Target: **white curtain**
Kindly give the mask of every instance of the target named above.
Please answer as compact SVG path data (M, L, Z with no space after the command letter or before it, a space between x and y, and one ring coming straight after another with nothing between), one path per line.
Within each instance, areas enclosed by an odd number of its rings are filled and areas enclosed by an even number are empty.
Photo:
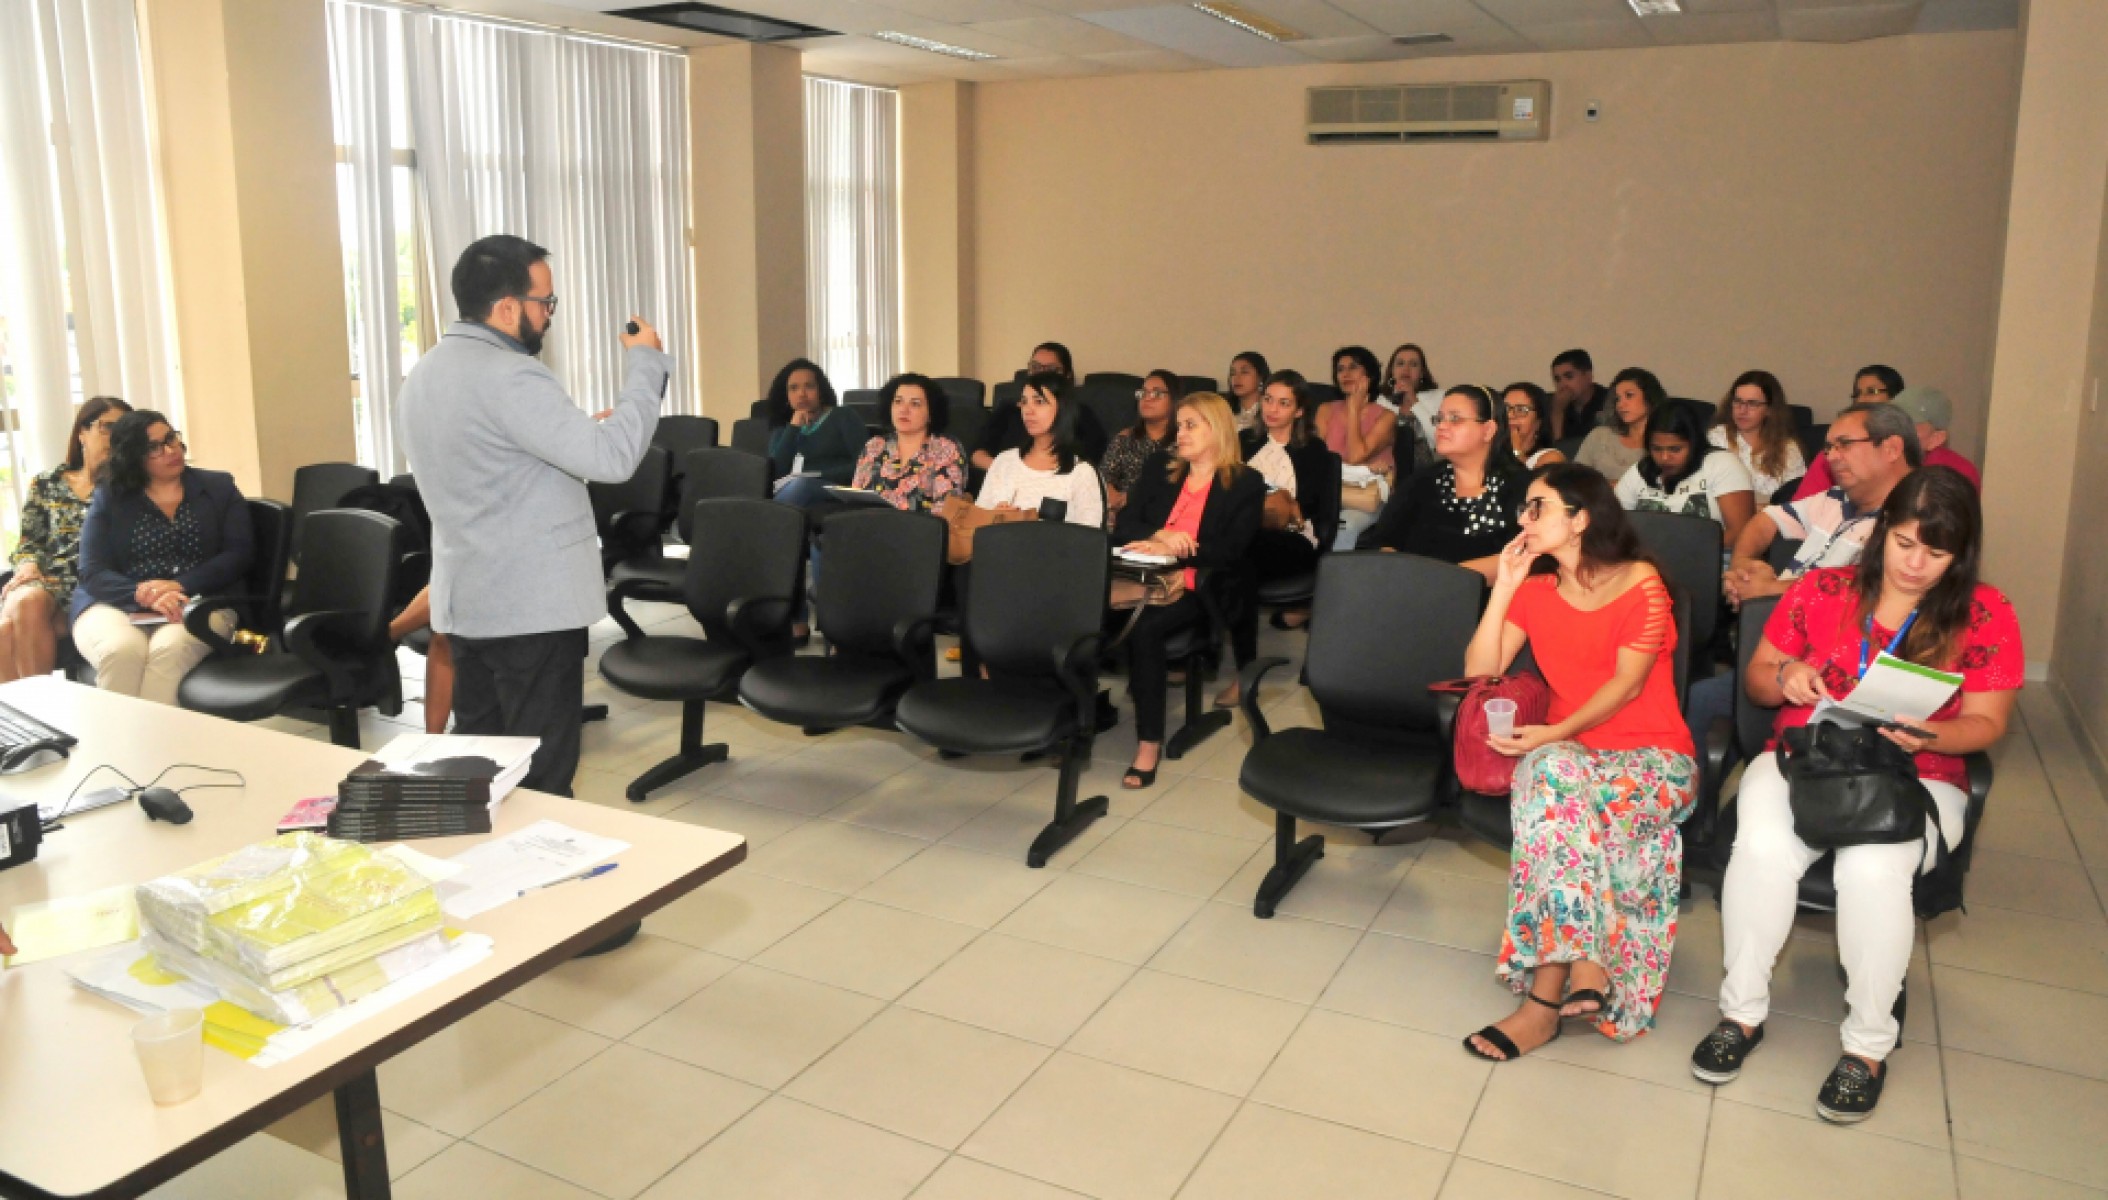
M145 100L136 11L131 0L0 0L0 314L8 333L0 352L14 380L7 425L18 432L8 440L16 501L29 473L50 464L63 445L75 403L86 395L115 394L137 406L159 409L181 424L181 403L151 126Z
M389 14L381 9L335 4L327 12L336 142L346 153L352 205L344 217L352 235L347 249L353 357L366 419L359 422L359 460L391 477L408 469L394 437L393 408L402 377L391 99L388 68Z
M808 298L808 347L838 389L875 388L898 371L901 358L897 92L809 77L805 80Z

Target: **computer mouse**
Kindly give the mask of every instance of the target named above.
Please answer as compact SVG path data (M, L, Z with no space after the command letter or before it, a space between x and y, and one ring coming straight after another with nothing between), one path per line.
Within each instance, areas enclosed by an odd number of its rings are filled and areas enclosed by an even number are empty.
M161 820L180 825L190 822L195 814L175 790L162 787L148 787L137 791L136 796L140 808L153 820Z
M15 774L29 771L64 760L69 756L70 750L64 743L50 738L22 743L0 753L0 774Z

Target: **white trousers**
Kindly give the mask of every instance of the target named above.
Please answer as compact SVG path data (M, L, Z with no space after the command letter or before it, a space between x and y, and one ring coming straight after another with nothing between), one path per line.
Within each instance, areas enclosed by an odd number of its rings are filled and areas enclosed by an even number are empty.
M1726 972L1720 996L1721 1014L1746 1026L1760 1026L1768 1016L1770 974L1792 928L1801 877L1825 852L1805 845L1795 833L1786 784L1773 755L1766 752L1746 768L1736 801L1738 829L1721 896ZM1883 1062L1901 1032L1891 1010L1905 980L1916 930L1911 890L1915 875L1931 866L1930 842L1887 845L1860 845L1835 850L1834 877L1837 900L1836 925L1840 956L1846 973L1848 1013L1841 1030L1844 1051ZM1949 784L1926 781L1937 810L1943 839L1950 848L1959 842L1965 823L1967 793Z
M109 605L95 604L81 613L72 628L75 644L84 658L95 668L97 688L172 706L177 703L177 691L183 676L210 654L210 648L176 623L142 627L133 625L127 613ZM225 636L235 625L231 611L216 616L215 625Z

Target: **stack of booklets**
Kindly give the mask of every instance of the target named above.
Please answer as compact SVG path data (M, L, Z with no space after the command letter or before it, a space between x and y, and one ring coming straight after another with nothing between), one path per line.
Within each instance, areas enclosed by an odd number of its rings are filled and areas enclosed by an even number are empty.
M297 831L141 885L136 892L143 944L165 968L214 988L226 1000L270 1020L297 1025L366 995L444 955L440 906L430 880L400 860L351 843Z
M338 784L337 804L326 820L330 837L359 842L391 841L492 832L492 811L528 772L539 739L408 734L392 740Z

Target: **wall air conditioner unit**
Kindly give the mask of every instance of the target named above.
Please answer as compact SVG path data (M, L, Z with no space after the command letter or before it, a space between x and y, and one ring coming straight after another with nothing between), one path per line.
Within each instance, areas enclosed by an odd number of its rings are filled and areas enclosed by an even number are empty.
M1525 80L1483 83L1308 88L1306 139L1312 145L1540 141L1548 138L1549 81Z

